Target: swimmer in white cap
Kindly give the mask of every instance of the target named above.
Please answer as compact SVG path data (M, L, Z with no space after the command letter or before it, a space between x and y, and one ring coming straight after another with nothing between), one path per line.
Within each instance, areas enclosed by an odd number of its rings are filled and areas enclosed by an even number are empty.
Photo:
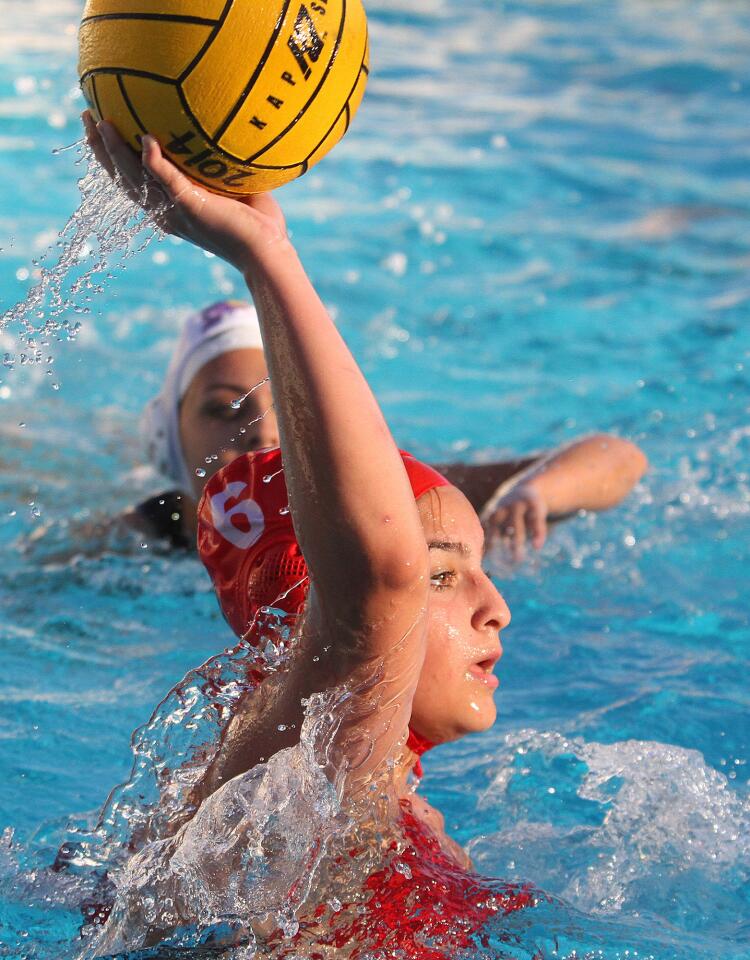
M223 300L189 316L175 348L161 391L147 406L141 423L148 459L176 487L146 501L128 515L128 521L142 531L179 547L195 547L195 508L204 486L213 473L242 453L279 444L257 314L251 303ZM513 460L474 465L458 463L437 465L437 469L463 492L481 516L488 534L505 542L516 560L522 559L527 541L539 550L546 540L548 523L584 510L603 510L616 505L627 495L646 469L646 458L634 444L608 434L585 436L565 446Z

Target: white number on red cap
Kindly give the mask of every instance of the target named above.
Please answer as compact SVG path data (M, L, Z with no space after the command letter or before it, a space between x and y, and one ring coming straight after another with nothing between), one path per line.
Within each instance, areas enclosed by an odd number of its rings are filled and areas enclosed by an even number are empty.
M237 498L247 486L245 482L237 481L228 484L223 491L211 497L210 502L213 525L222 536L235 546L242 550L247 549L258 541L264 530L264 517L260 506L251 498L244 499L227 511L226 504L228 500ZM234 523L236 517L244 517L250 529L242 529Z

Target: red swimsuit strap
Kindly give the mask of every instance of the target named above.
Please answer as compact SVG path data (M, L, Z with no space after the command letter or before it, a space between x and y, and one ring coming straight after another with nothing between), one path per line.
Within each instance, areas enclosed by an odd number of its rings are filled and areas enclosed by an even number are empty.
M421 779L423 775L423 770L421 762L421 756L436 745L418 733L410 726L406 746L419 758L413 767L413 771L416 776Z

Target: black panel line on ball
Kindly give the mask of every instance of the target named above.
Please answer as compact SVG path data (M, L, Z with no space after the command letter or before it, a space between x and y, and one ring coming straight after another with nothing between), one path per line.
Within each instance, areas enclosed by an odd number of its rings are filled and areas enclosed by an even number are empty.
M160 21L214 27L218 21L214 19L205 18L187 15L152 13L111 13L109 14L98 14L83 18L81 22L82 26L96 21L119 20L131 20Z
M125 87L123 79L121 74L118 74L117 79L118 85L125 103L132 117L143 134L149 133L148 131L140 119L134 107Z
M183 83L205 54L226 20L229 13L234 3L234 0L227 0L218 20L212 21L213 27L207 38L194 58L182 73L178 79L178 83Z
M330 59L323 74L316 88L306 103L296 116L282 131L260 150L247 159L247 162L253 162L256 158L261 156L283 138L305 113L322 88L329 73L336 59L343 34L346 17L346 0L342 1L342 14L338 33Z
M92 93L95 107L100 119L103 119L103 116L96 86L96 78L93 74L90 77Z
M326 132L313 149L307 156L304 163L308 163L310 159L325 142L335 128L344 112L346 112L346 124L342 138L348 129L351 120L349 106L349 102L355 91L359 83L362 71L368 52L368 36L366 35L363 55L359 71L358 71L353 85L346 98L344 106Z
M307 160L301 162L297 162L285 165L276 165L256 163L252 165L253 170L262 171L274 171L276 172L292 170L298 167L303 167L307 164Z
M268 59L275 45L288 11L291 0L284 0L283 7L271 36L258 64L240 96L225 119L220 125L213 136L213 140L218 142L237 115L244 104Z
M98 75L122 76L133 76L151 80L173 86L178 83L175 79L156 74L146 71L128 68L114 67L98 67L90 70L81 76L80 81L82 83L86 81L89 77L94 77Z
M239 157L220 147L212 138L202 125L199 119L195 116L180 84L176 84L178 95L184 111L188 118L192 121L196 133L203 138L216 154L236 164L244 165L246 161L244 157Z

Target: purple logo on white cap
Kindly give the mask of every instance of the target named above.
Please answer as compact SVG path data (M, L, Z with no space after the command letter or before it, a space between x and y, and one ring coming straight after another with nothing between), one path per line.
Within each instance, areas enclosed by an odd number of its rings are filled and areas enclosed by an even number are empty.
M205 308L201 313L202 322L201 327L201 332L205 333L220 322L226 315L233 312L243 304L237 302L227 301L223 301Z

